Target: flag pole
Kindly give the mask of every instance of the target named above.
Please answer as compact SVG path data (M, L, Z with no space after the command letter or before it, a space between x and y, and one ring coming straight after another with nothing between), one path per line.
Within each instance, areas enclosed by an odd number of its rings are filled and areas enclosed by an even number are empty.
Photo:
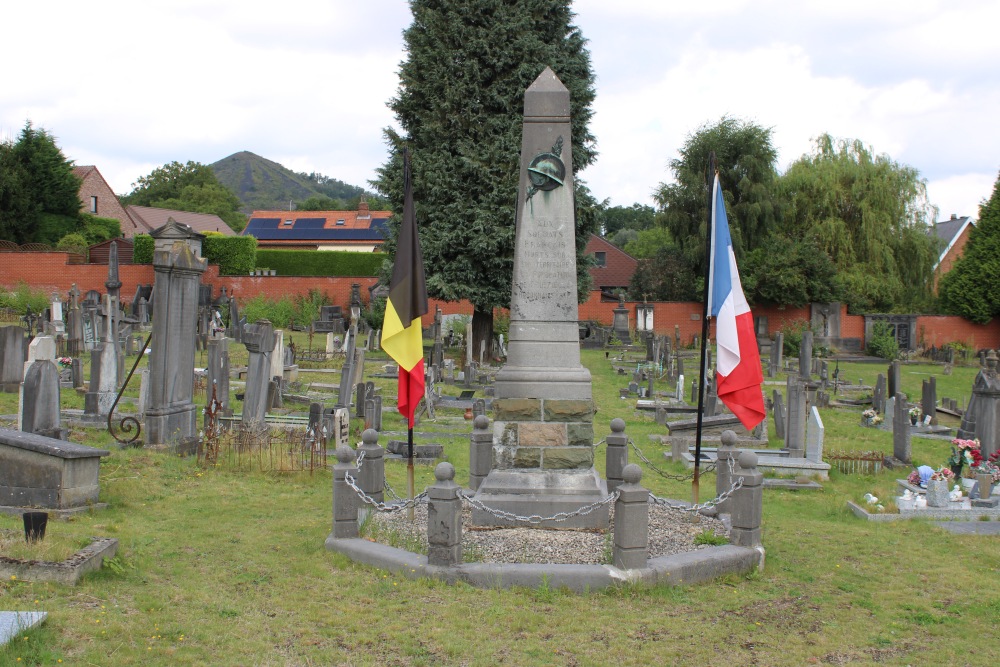
M709 327L709 288L711 265L712 259L711 255L713 228L712 210L713 206L713 186L716 167L716 156L713 150L709 155L709 159L707 179L708 185L708 203L706 237L706 261L704 277L702 330L701 335L700 366L700 381L699 388L696 426L694 470L692 484L692 497L694 505L698 503L700 479L700 463L703 423L704 399L706 387L707 371L707 346Z
M408 495L411 501L414 499L415 492L414 471L414 463L413 452L414 448L413 439L413 427L412 422L408 422L408 458L407 473ZM414 521L414 506L412 501L408 509L408 518L411 522Z

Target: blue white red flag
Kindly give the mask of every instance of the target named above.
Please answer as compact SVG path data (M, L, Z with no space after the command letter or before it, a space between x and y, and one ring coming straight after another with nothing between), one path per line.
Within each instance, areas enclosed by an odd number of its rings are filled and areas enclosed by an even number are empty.
M717 395L747 429L751 429L765 418L765 409L761 388L763 377L752 315L741 285L727 219L722 191L716 173L713 186L711 246L707 313L716 320L717 354L716 377Z

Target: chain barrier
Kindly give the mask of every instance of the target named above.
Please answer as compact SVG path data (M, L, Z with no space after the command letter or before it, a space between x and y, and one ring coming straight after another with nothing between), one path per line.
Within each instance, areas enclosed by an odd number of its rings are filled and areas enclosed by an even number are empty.
M655 505L668 509L677 511L693 513L716 506L726 500L737 490L743 486L744 477L740 477L732 485L729 489L711 500L704 503L690 506L678 504L671 504L669 500L655 496L652 492L648 494Z
M592 449L596 450L597 449L602 445L606 444L606 437L600 440L592 445Z
M670 480L679 481L693 480L694 472L684 475L673 474L661 470L646 457L631 438L629 437L628 442L639 458L652 470L662 477ZM717 461L710 464L700 469L702 473L710 472L715 470L717 466Z
M486 512L499 519L505 521L538 525L546 521L557 523L562 522L577 516L586 516L602 506L615 502L620 495L617 490L602 499L571 512L560 512L547 518L539 515L523 516L488 506L477 500L472 496L466 495L463 489L458 492L459 497L469 503L472 507Z
M390 503L381 502L374 499L357 486L355 479L350 473L345 473L345 481L351 489L353 489L360 499L365 503L372 506L375 510L388 513L395 512L414 507L427 502L427 492L425 491L417 495L412 499L408 499L402 502Z

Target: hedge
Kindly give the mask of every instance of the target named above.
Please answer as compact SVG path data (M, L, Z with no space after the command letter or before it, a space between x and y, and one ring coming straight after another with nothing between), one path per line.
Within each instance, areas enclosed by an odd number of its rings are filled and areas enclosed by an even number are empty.
M255 268L257 239L251 236L226 236L207 234L203 242L202 255L209 263L219 265L220 275L245 275ZM137 264L149 264L153 262L154 240L150 235L139 234L133 237L133 262Z
M276 270L277 275L292 276L377 276L387 255L383 253L335 251L291 250L266 250L257 250L257 267Z

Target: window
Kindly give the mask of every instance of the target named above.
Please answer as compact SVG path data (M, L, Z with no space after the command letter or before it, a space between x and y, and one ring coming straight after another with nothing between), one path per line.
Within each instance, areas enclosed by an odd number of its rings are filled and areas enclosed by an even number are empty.
M345 223L345 219L340 219L336 220L336 225L344 225Z
M284 221L284 225L287 226L292 226L293 224L293 220L291 219L287 219Z
M90 213L96 214L98 207L98 196L90 196Z
M595 252L594 254L595 258L596 266L601 267L606 267L606 252Z

